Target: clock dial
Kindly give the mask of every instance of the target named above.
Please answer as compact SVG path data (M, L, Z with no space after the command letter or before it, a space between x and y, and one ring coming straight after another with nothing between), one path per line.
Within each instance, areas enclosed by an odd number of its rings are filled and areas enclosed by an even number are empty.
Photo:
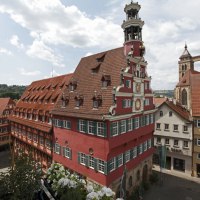
M141 100L139 99L137 99L135 103L135 106L136 110L139 110L141 106Z

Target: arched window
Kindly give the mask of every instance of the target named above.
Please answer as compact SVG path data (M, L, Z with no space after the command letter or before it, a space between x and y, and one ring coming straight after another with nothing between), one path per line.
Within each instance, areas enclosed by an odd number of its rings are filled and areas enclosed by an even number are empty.
M164 116L163 115L163 111L160 111L160 117Z
M187 91L184 89L183 88L182 95L182 105L187 105Z
M182 70L184 70L184 65L182 65Z

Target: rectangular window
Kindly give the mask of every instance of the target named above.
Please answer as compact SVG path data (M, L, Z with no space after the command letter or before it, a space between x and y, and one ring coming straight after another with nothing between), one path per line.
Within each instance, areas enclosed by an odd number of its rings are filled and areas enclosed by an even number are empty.
M130 80L126 80L126 87L131 88L131 81Z
M34 134L33 135L33 141L37 143L38 141L38 135ZM22 133L23 133L23 132L22 131Z
M167 137L165 140L165 145L169 145L169 139Z
M150 102L148 98L146 98L145 101L145 106L151 105L150 104Z
M135 120L135 129L138 129L139 127L139 117L136 117Z
M118 135L118 122L112 122L112 136Z
M149 115L145 115L145 119L146 125L149 125L150 121L149 119Z
M115 158L112 158L109 162L109 170L111 173L111 171L115 170Z
M64 151L64 157L71 159L71 149L67 147L65 147L63 153Z
M44 140L43 136L40 136L40 145L43 146L44 144Z
M164 128L166 128L163 130L169 130L169 124L165 124Z
M148 148L151 148L151 139L148 139Z
M128 119L128 124L127 122L128 127L127 125L127 131L132 131L132 119L130 119L132 118Z
M183 128L183 132L188 132L188 126L184 125Z
M31 140L32 140L32 135L29 131L28 133L28 139Z
M197 127L200 128L200 120L197 120Z
M200 159L200 153L197 154L197 159Z
M161 129L161 124L160 123L156 123L156 129Z
M88 133L90 134L94 134L94 130L95 126L94 128L94 122L92 121L88 121Z
M63 123L63 127L67 129L71 129L71 121L67 120L64 120Z
M55 152L56 154L60 154L60 146L57 142L55 145Z
M137 153L142 154L142 144L140 144L139 147L139 152Z
M121 120L120 126L121 130L121 133L125 133L126 131L126 121L125 120Z
M183 141L183 146L184 148L188 148L189 146L189 145L188 141Z
M79 120L79 130L80 132L84 132L85 134L86 130L86 121L84 120Z
M174 140L174 146L178 146L178 142L180 142L178 140Z
M80 163L83 165L87 164L86 163L86 155L84 153L80 153Z
M178 131L178 125L173 125L173 129L174 131Z
M99 159L98 162L98 171L104 173L105 169L105 161Z
M49 139L45 139L45 146L49 149L51 149L51 141Z
M200 139L198 137L197 142L197 146L200 146Z
M161 138L159 137L157 137L157 143L161 144L159 143L161 143Z
M97 122L97 135L99 136L103 136L104 138L104 123L102 122Z
M118 158L118 167L122 166L123 164L123 154L119 154L121 155L118 155L117 160Z
M94 163L95 165L94 161L94 157L90 156L89 157L89 167L93 169L94 169Z
M125 152L125 162L131 161L130 160L130 150L129 150Z

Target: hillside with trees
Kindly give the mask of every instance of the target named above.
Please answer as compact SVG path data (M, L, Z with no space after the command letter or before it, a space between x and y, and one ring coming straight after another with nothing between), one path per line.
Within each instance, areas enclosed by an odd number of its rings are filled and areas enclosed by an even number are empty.
M21 86L15 85L9 86L6 84L0 84L0 98L9 97L13 99L20 99L21 96L26 88L26 86Z

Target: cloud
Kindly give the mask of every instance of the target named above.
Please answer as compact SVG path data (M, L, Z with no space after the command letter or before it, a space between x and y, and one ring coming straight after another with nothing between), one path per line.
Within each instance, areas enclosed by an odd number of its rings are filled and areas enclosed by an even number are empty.
M46 45L45 45L43 41L34 40L32 44L32 45L29 46L27 51L26 52L27 55L31 57L35 57L43 60L51 62L54 66L64 67L64 65L62 63L62 56L58 55L56 55L52 49Z
M25 46L21 43L20 42L20 41L17 35L13 35L10 40L10 43L20 49L23 49L24 47Z
M9 56L12 55L12 52L4 48L0 48L0 54L9 55Z
M35 76L41 74L41 72L37 70L35 71L27 71L23 68L20 68L19 70L21 75L26 76Z

